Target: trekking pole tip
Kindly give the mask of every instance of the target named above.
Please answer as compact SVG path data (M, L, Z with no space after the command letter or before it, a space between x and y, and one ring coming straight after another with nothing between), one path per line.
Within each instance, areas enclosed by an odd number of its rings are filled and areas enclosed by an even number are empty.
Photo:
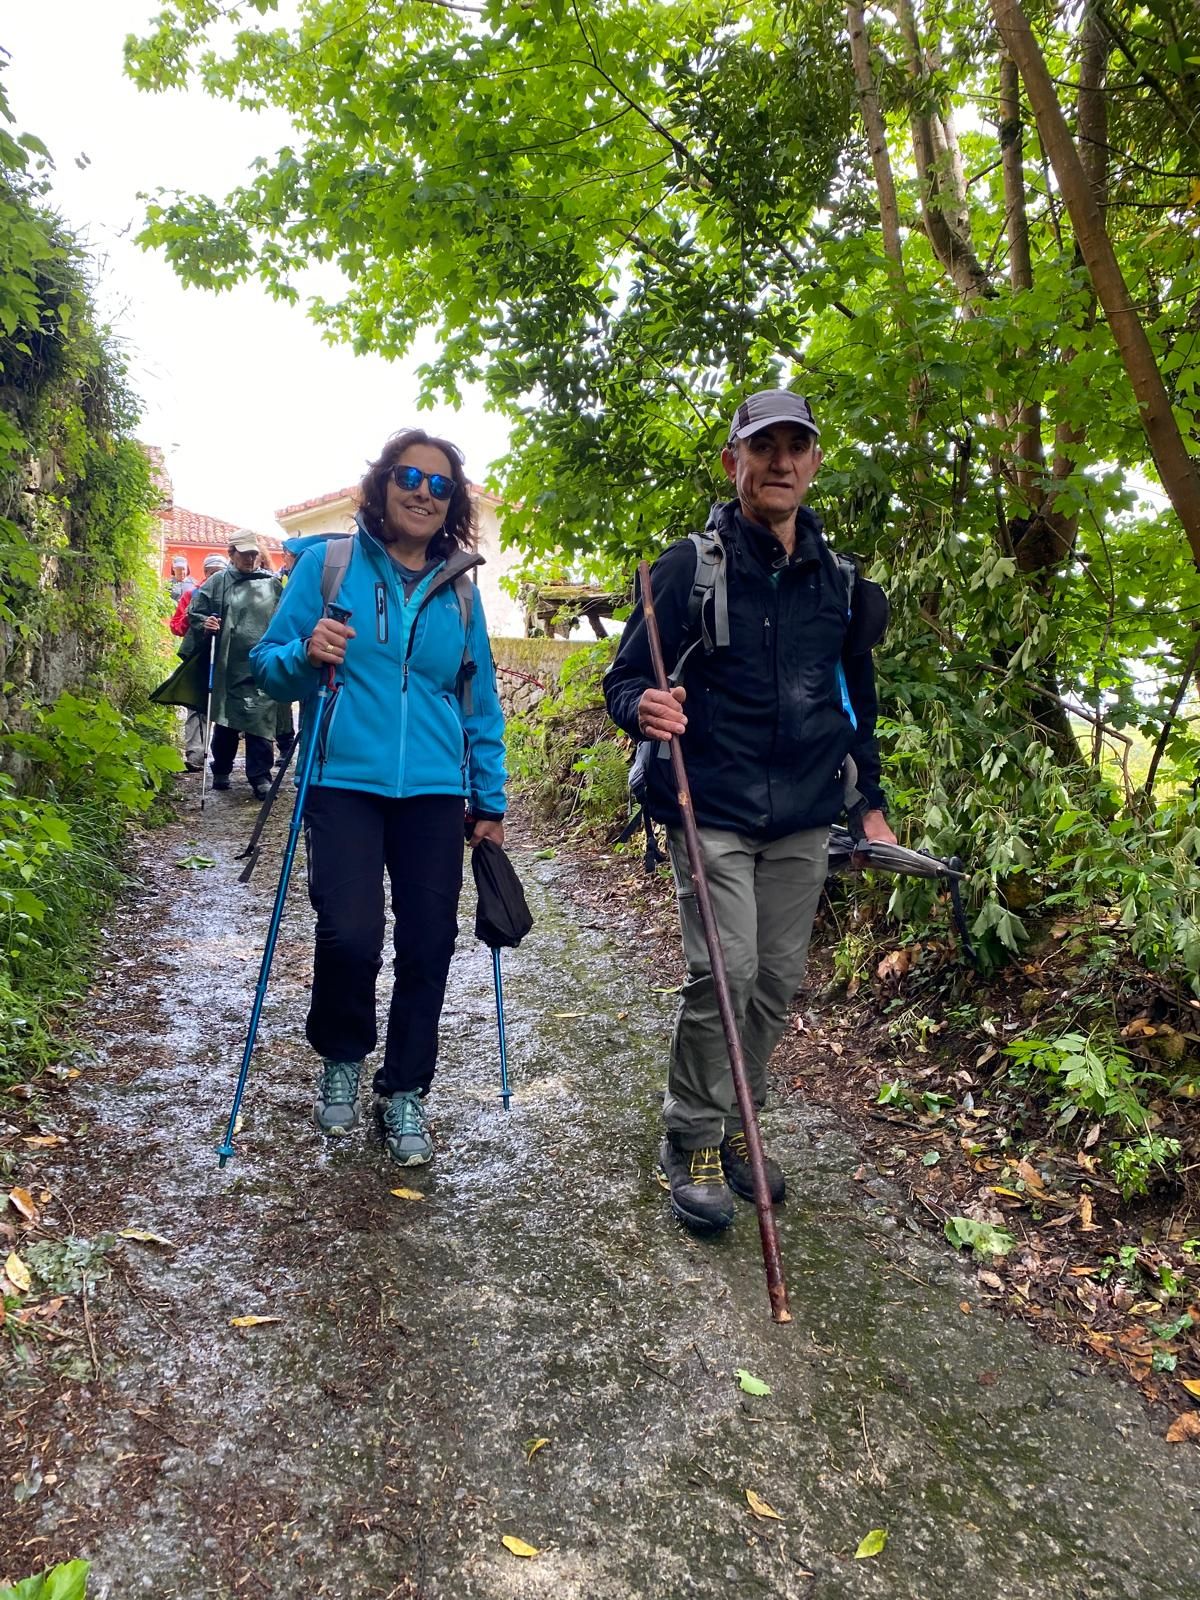
M234 1152L231 1144L227 1142L217 1147L217 1151L219 1158L219 1167L223 1170L228 1159Z

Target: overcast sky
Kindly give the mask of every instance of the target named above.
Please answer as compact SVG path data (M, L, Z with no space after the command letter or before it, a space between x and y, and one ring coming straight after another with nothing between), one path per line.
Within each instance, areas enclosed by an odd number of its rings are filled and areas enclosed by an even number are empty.
M461 444L469 473L477 482L505 447L505 426L476 402L455 411L415 412L419 355L395 365L326 345L302 308L276 304L254 284L220 295L183 288L163 260L132 245L142 214L136 194L163 186L223 193L242 179L253 156L274 150L287 137L283 121L246 113L194 91L151 96L140 92L122 75L122 45L127 32L144 32L156 0L42 0L7 11L0 41L12 58L3 75L19 131L36 133L55 157L54 195L61 214L82 236L96 262L101 307L127 351L133 382L145 405L141 436L165 449L178 504L267 532L277 508L352 484L389 433L414 421Z

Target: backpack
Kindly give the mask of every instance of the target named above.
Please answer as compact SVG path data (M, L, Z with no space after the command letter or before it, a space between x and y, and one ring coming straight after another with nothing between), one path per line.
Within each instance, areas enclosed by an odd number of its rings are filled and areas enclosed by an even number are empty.
M456 682L456 693L465 716L473 713L473 679L477 669L470 643L470 627L473 614L475 587L467 573L460 573L452 581L464 630L464 650ZM335 603L353 552L355 534L331 536L323 546L323 567L321 579L321 595L324 608L328 608Z

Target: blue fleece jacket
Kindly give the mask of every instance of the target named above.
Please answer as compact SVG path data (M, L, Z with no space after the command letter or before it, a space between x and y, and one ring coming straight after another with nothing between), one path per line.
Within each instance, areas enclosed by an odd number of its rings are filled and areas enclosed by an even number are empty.
M385 548L360 523L336 601L351 611L355 637L349 641L339 689L313 769L312 783L399 798L433 794L461 794L476 817L499 818L505 813L504 727L482 605L476 591L471 613L471 654L475 663L471 715L465 714L457 692L465 642L461 609L444 562L424 577L408 597ZM306 644L323 612L321 585L326 543L314 541L294 567L269 628L251 654L255 678L274 700L302 702L301 741L297 770L301 770L313 727L320 673L307 661ZM482 560L451 559L452 569L467 570Z

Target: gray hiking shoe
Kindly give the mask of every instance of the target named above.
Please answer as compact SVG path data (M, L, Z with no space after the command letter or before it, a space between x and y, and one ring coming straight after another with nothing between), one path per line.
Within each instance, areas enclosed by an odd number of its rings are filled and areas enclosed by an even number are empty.
M377 1097L376 1105L381 1127L381 1136L393 1161L400 1166L416 1166L426 1164L431 1160L433 1148L428 1121L419 1091L405 1091L386 1097Z
M362 1062L342 1062L324 1058L322 1074L314 1107L314 1120L321 1131L335 1136L349 1133L357 1124L359 1119L357 1098Z

